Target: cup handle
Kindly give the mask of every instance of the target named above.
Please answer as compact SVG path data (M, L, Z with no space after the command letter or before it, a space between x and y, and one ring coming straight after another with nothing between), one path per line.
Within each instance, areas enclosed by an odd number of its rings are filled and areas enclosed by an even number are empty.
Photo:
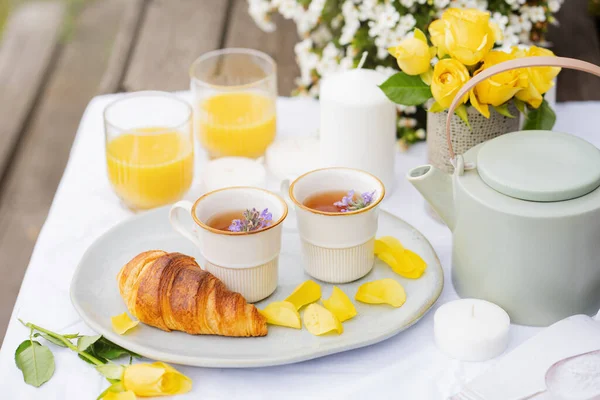
M291 199L289 195L290 181L290 179L283 179L280 185L280 193L282 197L285 201L288 206L288 212L295 212L295 206Z
M187 215L191 215L193 203L184 200L176 203L171 207L169 214L169 219L171 224L176 231L191 241L201 249L201 243L197 236L184 225L181 221L179 217L180 215L179 210L185 210L187 213Z

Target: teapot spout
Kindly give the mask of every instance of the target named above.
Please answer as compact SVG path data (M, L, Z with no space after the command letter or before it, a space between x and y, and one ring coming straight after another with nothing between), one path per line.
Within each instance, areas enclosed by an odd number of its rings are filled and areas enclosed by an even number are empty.
M454 201L452 176L441 171L431 165L423 165L410 170L407 175L408 181L418 190L451 230L454 228L455 220L455 206Z

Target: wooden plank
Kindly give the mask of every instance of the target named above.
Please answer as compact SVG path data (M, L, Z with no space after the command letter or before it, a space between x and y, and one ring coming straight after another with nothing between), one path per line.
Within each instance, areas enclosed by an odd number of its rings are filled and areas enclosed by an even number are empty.
M248 5L246 0L234 0L225 37L225 47L241 47L257 49L270 55L276 61L278 69L278 90L280 95L289 96L296 86L294 82L295 78L299 76L299 70L295 59L294 46L299 40L295 24L290 20L284 20L279 14L274 20L277 27L276 32L270 33L264 32L258 28L248 13Z
M37 98L45 76L49 68L58 41L65 8L64 2L33 2L19 7L13 12L6 26L0 48L0 107L0 173L0 178L4 176L5 172L16 147L25 122Z
M16 295L38 233L43 223L67 161L71 144L82 114L88 102L96 93L108 63L112 46L116 39L122 18L131 0L103 0L88 3L76 18L72 38L62 47L53 71L25 132L22 144L16 154L2 191L3 196L0 200L0 256L8 262L0 263L0 316L0 341L4 336L5 327L10 316Z
M101 94L111 93L119 90L121 86L128 63L130 59L131 51L134 45L142 20L145 0L131 0L127 7L109 59L108 64L99 88L98 93Z
M570 0L565 2L557 15L560 26L550 28L548 38L554 45L553 50L557 55L581 59L600 65L600 43L597 33L594 19L589 13L587 7L588 0ZM600 100L600 79L592 75L577 71L565 70L558 76L557 97L558 101Z
M228 0L154 0L148 4L145 15L139 35L124 82L124 90L131 91L152 89L169 91L189 88L189 81L188 70L192 62L202 53L218 48L221 42L228 3Z

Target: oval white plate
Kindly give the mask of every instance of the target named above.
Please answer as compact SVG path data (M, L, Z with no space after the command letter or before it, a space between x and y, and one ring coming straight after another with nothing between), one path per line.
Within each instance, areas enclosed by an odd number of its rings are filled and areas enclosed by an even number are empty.
M259 338L232 338L216 336L196 336L178 332L167 332L142 324L121 337L112 331L110 317L128 311L118 291L116 276L123 265L140 252L152 249L180 252L195 257L201 266L203 261L199 252L191 242L174 232L168 221L168 208L161 208L134 217L115 226L95 241L85 253L74 275L71 286L71 297L74 307L89 326L115 343L149 358L166 362L206 367L235 368L271 366L297 362L370 345L386 339L413 325L430 309L441 293L443 286L443 272L436 254L427 239L413 227L382 210L380 214L378 236L390 235L396 237L408 248L420 255L428 265L426 273L418 280L403 279L379 260L367 276L355 282L337 285L353 300L358 287L364 282L385 278L394 278L404 286L407 294L407 302L398 309L385 305L369 305L354 301L359 315L343 324L345 332L341 335L312 336L305 328L298 330L270 325L268 336ZM270 302L286 298L299 283L311 278L303 272L300 251L300 241L291 219L284 227L282 250L279 265L279 285L274 294L256 305L260 309ZM320 282L324 299L330 296L333 285Z

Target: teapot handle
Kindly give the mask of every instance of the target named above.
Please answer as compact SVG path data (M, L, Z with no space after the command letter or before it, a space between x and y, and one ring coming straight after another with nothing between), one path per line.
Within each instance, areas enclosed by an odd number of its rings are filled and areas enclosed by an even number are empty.
M522 68L537 67L559 67L587 72L600 77L600 67L594 64L580 60L571 58L548 56L534 57L520 58L500 63L484 70L469 80L457 93L448 110L448 114L446 122L446 130L447 142L452 164L456 166L457 160L453 148L451 138L451 119L462 98L477 84L497 74L511 70Z

